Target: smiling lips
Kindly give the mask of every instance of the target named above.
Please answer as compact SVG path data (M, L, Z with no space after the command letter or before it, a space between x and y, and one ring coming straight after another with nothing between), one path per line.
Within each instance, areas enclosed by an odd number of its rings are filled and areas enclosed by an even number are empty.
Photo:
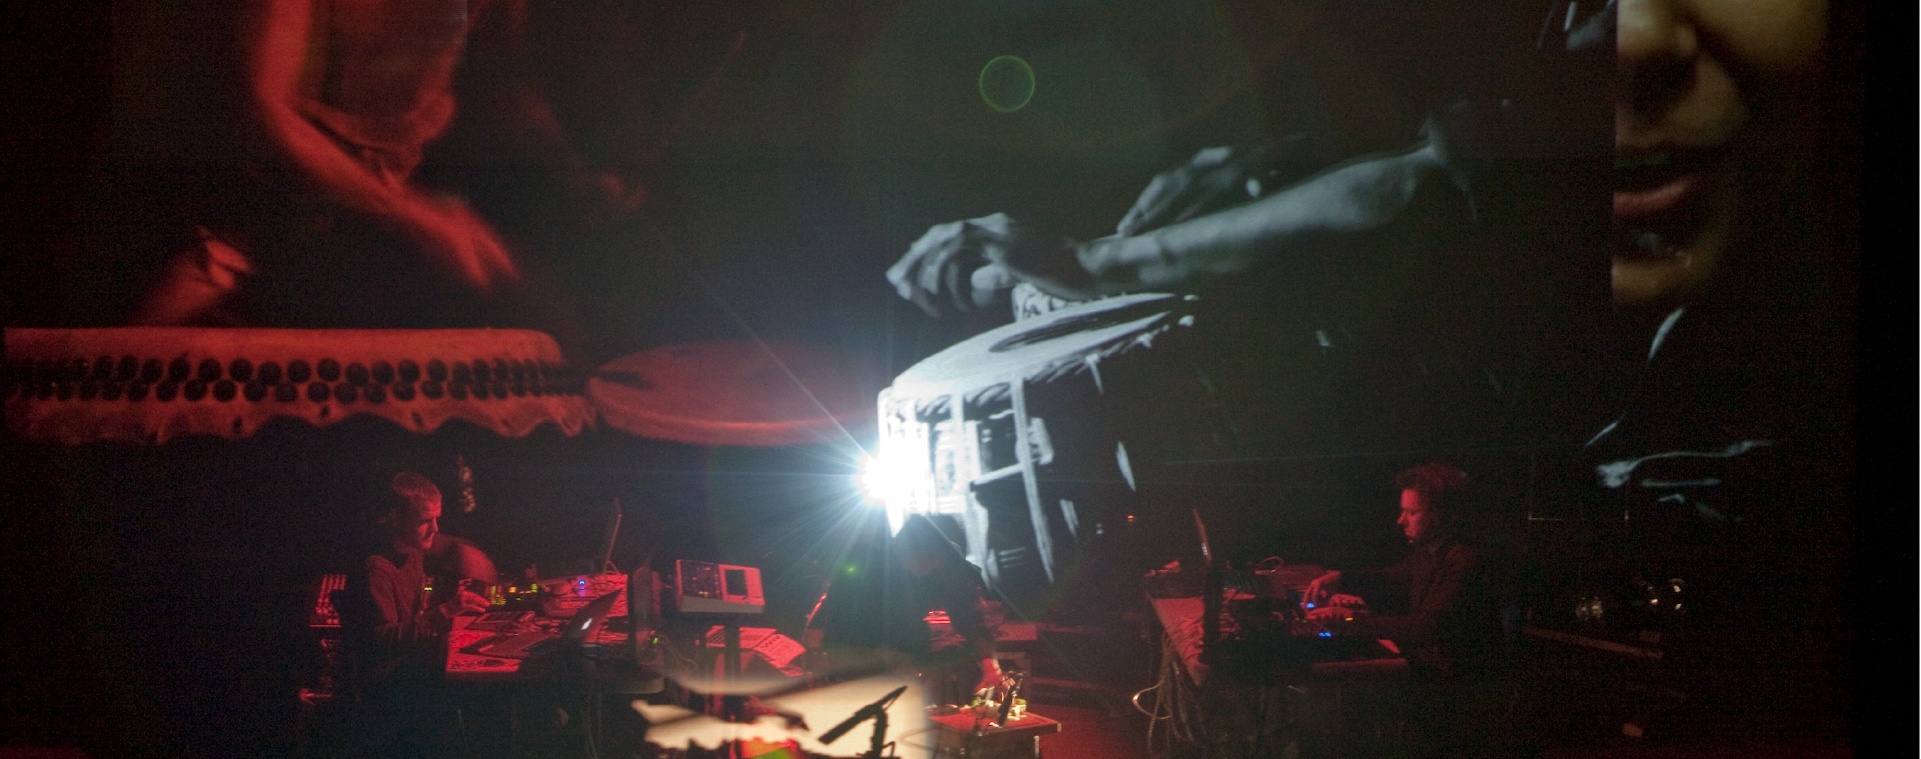
M1617 255L1666 257L1674 252L1674 246L1691 235L1690 229L1699 221L1693 209L1724 155L1720 149L1672 149L1636 152L1618 152L1615 165L1616 183L1612 201L1612 211L1617 239Z
M1660 215L1678 207L1691 196L1700 184L1701 174L1697 171L1689 171L1671 177L1666 181L1651 188L1628 190L1617 189L1613 195L1613 216L1621 220L1643 220Z

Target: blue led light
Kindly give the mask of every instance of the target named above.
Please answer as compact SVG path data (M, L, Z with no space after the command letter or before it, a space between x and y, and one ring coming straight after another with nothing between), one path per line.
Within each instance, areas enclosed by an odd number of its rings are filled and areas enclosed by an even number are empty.
M1320 637L1331 637L1332 633L1329 631L1321 631L1319 634Z

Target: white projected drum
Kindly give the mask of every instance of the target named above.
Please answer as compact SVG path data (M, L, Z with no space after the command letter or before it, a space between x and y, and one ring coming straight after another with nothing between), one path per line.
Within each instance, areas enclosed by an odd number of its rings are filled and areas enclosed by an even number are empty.
M881 488L892 527L897 531L908 514L952 515L964 526L968 559L998 582L1047 585L1059 581L1091 526L1090 498L1105 507L1135 491L1124 428L1167 409L1145 407L1165 397L1166 378L1184 376L1170 368L1168 343L1183 343L1195 322L1192 296L1138 294L1079 304L1026 319L963 341L913 366L878 396L882 439L878 464L887 475Z

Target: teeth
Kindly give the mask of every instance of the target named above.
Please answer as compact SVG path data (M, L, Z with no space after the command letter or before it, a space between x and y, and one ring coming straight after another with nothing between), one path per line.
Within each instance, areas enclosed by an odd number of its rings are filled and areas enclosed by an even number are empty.
M1673 163L1672 153L1668 152L1648 154L1634 156L1618 156L1614 163L1614 169L1631 169L1658 166L1663 166Z
M1678 255L1679 246L1659 232L1633 228L1616 228L1615 235L1617 249L1630 248L1643 255Z

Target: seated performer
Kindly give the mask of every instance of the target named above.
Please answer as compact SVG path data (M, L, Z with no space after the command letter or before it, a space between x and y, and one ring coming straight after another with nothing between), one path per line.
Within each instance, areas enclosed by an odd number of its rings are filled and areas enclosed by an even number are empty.
M1528 750L1501 718L1506 697L1497 665L1499 626L1495 585L1490 579L1488 552L1463 539L1462 519L1469 482L1466 473L1435 461L1404 470L1394 478L1402 493L1399 523L1414 549L1401 562L1378 570L1330 571L1311 582L1304 596L1309 618L1340 634L1392 640L1409 661L1411 680L1387 684L1378 694L1384 701L1356 697L1345 710L1346 731L1330 735L1330 755L1372 756L1391 751L1401 756L1526 756ZM1405 591L1406 609L1384 614L1369 608L1360 597L1336 592L1346 587L1389 595ZM1401 725L1398 749L1378 744L1378 735L1394 724Z
M1334 625L1344 634L1366 635L1395 641L1414 667L1443 673L1466 660L1486 653L1499 617L1488 597L1478 550L1461 539L1457 528L1469 477L1458 469L1442 463L1428 463L1400 472L1394 480L1401 490L1401 509L1398 523L1414 548L1406 558L1391 566L1374 570L1329 571L1311 582L1304 595L1310 619ZM1407 606L1404 614L1378 614L1367 608L1361 597L1335 592L1348 585L1405 590Z
M365 702L366 738L371 744L417 744L444 668L447 640L454 616L487 609L486 599L459 586L462 580L489 578L441 576L445 591L429 595L427 566L430 553L443 553L452 565L473 574L492 574L492 563L472 545L438 536L441 501L439 489L423 475L405 471L393 478L378 524L381 542L350 577L342 620L345 634L356 660L356 685Z
M874 649L908 656L934 686L952 676L966 683L976 665L980 672L972 693L1001 686L1003 675L994 654L994 639L984 617L984 600L978 573L925 516L913 515L886 547L883 559L835 580L816 620L825 649ZM936 636L924 618L934 610L946 611L954 634Z

